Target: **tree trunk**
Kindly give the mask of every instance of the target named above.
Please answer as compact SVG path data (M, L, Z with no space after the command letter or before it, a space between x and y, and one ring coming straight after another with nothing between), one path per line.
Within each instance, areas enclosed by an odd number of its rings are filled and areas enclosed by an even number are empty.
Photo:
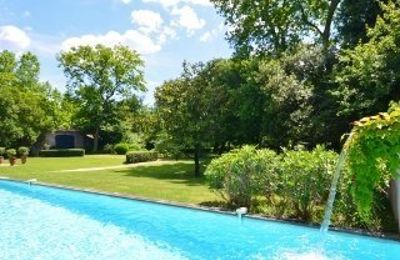
M96 130L94 136L93 148L93 152L96 153L98 151L99 139L99 128L96 128Z
M199 148L195 148L194 154L195 168L195 177L199 177L201 176L200 161L200 150Z
M333 19L339 4L342 1L340 0L331 0L331 2L328 10L327 17L324 28L324 30L322 33L322 39L324 50L327 51L330 46L331 30Z

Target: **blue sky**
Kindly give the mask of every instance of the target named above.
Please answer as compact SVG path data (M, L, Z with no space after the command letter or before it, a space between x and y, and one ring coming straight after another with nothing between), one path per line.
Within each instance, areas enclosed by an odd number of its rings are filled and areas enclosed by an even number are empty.
M192 62L199 61L206 61L213 58L224 57L229 57L232 52L224 38L226 29L223 24L223 19L217 15L213 7L208 0L11 0L0 0L0 50L7 49L20 53L26 51L31 51L38 55L42 66L41 79L49 82L60 90L65 90L65 78L57 64L55 57L58 52L77 45L101 43L107 45L112 45L121 43L138 51L146 62L145 73L149 91L144 97L146 104L152 104L154 88L165 80L178 76L181 71L181 65L184 60Z

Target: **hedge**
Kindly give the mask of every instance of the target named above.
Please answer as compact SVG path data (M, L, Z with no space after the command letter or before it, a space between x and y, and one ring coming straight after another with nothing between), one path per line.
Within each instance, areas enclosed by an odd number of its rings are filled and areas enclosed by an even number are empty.
M158 154L157 152L149 151L131 151L133 152L128 152L126 155L126 163L130 164L135 163L141 162L154 161L158 159Z
M42 157L81 157L85 155L85 150L83 149L56 149L54 150L42 150L39 152L39 156Z

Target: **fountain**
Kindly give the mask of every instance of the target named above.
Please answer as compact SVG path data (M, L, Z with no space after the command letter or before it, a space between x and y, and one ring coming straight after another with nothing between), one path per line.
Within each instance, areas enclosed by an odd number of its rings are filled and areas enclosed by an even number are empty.
M36 179L30 179L26 181L31 187L32 183L32 182L36 182L38 180Z
M333 210L333 206L336 194L338 181L339 181L340 175L345 165L346 155L346 147L349 142L350 142L351 138L351 134L350 134L344 145L344 146L340 154L339 159L337 164L330 189L329 195L326 207L325 206L324 218L320 228L321 233L322 232L326 232L328 231L331 220Z
M240 221L242 221L242 216L248 213L248 209L245 207L241 207L237 209L236 208L236 213L238 216Z

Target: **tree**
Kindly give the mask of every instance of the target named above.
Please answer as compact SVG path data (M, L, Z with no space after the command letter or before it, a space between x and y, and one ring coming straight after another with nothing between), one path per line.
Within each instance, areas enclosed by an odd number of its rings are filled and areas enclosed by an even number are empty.
M338 32L336 36L336 39L340 44L342 48L353 48L361 42L364 43L368 41L367 29L374 27L378 16L382 14L380 3L388 1L376 0L343 0L339 7L335 21L336 26Z
M123 46L116 46L112 48L101 45L97 45L96 47L86 46L75 47L67 51L61 52L57 58L68 80L67 86L69 95L79 103L79 109L75 117L75 123L78 127L94 136L94 140L93 151L97 151L98 147L101 129L117 123L115 115L117 111L116 107L118 100L127 99L139 91L145 91L143 75L143 62L137 52Z
M39 82L40 65L36 56L31 53L23 53L18 60L13 52L3 51L0 54L0 118L1 125L0 130L0 144L10 147L14 146L31 146L42 133L53 130L61 122L58 116L59 112L58 104L57 93L48 83L43 83Z
M386 111L391 100L399 101L400 97L400 91L399 87L400 81L400 55L398 50L400 49L400 5L398 1L392 1L386 5L382 5L383 15L378 18L375 26L369 30L368 35L370 39L367 43L361 43L353 49L343 52L340 58L340 62L336 67L335 80L339 86L331 92L338 105L338 114L347 117L349 121L353 121L366 115L375 114L382 111Z
M211 146L213 134L213 126L210 117L210 112L213 108L213 104L208 101L212 93L205 83L205 78L198 76L205 64L200 64L191 65L184 63L184 71L178 79L165 82L162 86L157 89L155 95L157 108L162 122L162 126L167 135L172 138L174 143L184 147L185 150L192 151L194 156L195 168L195 176L198 177L201 175L200 166L200 157L203 150Z
M211 0L217 9L226 19L225 23L231 28L227 35L229 40L234 46L238 54L265 53L280 53L289 49L306 39L313 39L323 45L325 50L330 47L332 36L332 26L336 12L341 0L311 0L307 1L299 0L276 0L272 1L256 0Z

